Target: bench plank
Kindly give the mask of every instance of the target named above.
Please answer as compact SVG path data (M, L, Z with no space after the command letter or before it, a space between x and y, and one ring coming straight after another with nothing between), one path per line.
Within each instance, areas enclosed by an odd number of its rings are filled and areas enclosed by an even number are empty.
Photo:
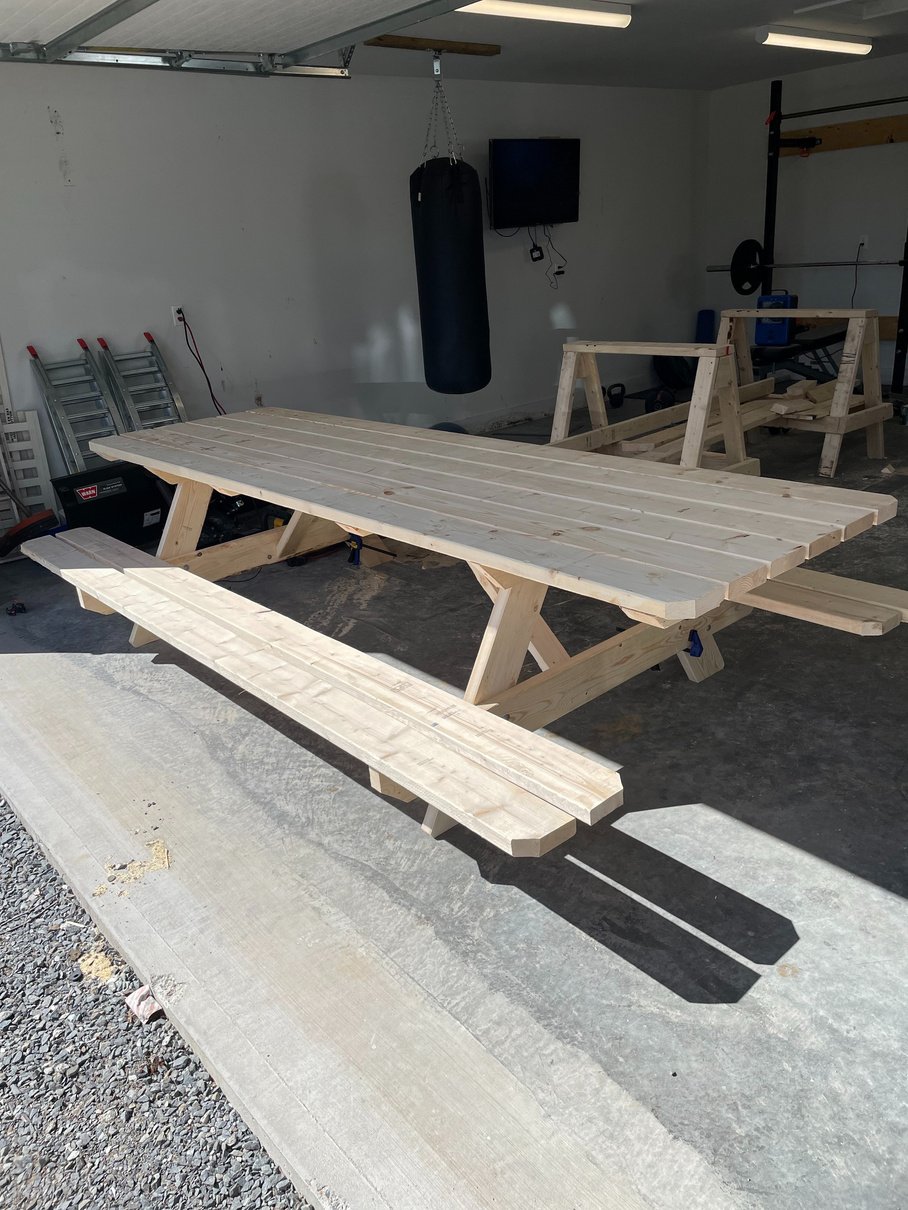
M778 579L764 584L735 598L739 602L756 608L861 636L879 636L895 628L903 620L899 610L863 600L850 599L822 590Z
M592 823L621 804L620 776L589 758L564 749L365 655L202 579L92 531L70 531L64 536L29 543L25 553L106 605L139 622L175 646L363 760L382 776L409 790L513 855L540 855L574 834L576 817Z
M540 856L572 836L577 828L574 818L448 748L441 740L415 733L388 713L277 657L269 643L254 643L118 570L98 564L89 555L56 538L34 540L26 554L140 625L146 626L170 644L405 787L512 856Z
M442 737L449 746L586 823L593 824L622 804L622 787L619 775L582 754L560 751L547 740L488 715L444 691L249 600L132 549L117 540L90 530L73 530L62 536L66 542L98 560L125 567L125 574L253 642L269 644L280 659L312 672L341 688L381 707L409 725L435 738Z
M908 590L854 580L833 574L798 568L779 577L780 581L807 590L816 590L837 598L843 598L898 612L902 622L908 622Z

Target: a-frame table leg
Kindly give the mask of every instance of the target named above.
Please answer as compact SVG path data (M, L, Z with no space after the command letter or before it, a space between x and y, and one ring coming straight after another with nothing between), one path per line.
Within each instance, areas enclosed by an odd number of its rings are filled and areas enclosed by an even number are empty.
M531 643L536 639L544 651L558 662L568 659L567 653L539 616L548 587L471 564L471 569L494 602L465 693L465 700L472 702L482 702L517 683ZM454 820L436 808L429 806L423 822L423 830L437 838L454 825ZM541 653L533 656L542 667Z
M482 702L517 683L533 636L548 586L515 578L500 588L484 633L465 693L465 700L472 702Z
M533 631L528 650L530 655L542 671L569 659L569 654L560 641L542 617L538 615ZM500 572L493 572L476 564L468 564L478 581L494 604L502 588L514 579Z
M157 551L157 556L165 560L192 553L196 550L209 506L212 490L209 486L181 479L177 484ZM140 626L134 625L130 637L131 646L138 647L154 640L157 636Z

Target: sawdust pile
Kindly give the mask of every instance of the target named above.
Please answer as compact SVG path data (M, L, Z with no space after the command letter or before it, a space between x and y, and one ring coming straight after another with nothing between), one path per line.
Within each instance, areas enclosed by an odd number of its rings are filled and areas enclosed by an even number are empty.
M106 863L105 867L108 877L107 884L102 883L93 891L93 898L107 893L108 884L128 884L140 881L148 874L170 868L170 853L165 843L161 840L156 840L145 845L150 851L150 858L144 861L132 860L124 864Z

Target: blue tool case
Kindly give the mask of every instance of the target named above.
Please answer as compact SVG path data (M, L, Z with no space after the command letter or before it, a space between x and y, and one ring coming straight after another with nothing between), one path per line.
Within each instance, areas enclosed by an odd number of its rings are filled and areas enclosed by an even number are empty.
M795 322L791 318L781 318L774 319L757 319L755 326L754 344L758 346L782 346L792 342L795 332ZM783 290L778 290L766 295L759 296L757 302L758 309L792 309L798 306L798 297Z

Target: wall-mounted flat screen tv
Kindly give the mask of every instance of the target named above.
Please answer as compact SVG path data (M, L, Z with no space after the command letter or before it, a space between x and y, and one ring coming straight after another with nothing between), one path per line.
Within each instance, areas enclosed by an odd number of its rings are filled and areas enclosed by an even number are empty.
M491 227L501 229L552 225L578 221L579 212L580 158L580 139L537 138L533 139L494 139L489 142L490 174L489 178Z

